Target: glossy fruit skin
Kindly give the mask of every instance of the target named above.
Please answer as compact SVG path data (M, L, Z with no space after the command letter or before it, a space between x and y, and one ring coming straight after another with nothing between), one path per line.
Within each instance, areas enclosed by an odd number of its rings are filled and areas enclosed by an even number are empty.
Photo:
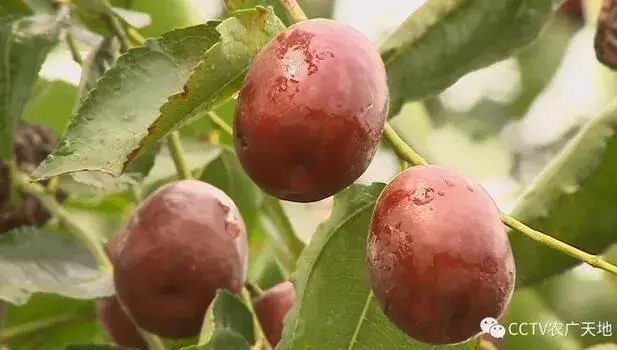
M245 280L248 255L245 224L234 202L222 191L206 183L193 180L184 180L160 187L141 203L133 214L123 237L109 242L115 245L107 251L117 251L114 267L114 280L118 298L135 321L142 329L167 338L185 338L199 334L205 311L215 296L216 289L223 288L235 293L240 292Z
M103 298L96 300L96 308L98 320L114 343L125 348L143 350L148 350L148 346L133 323L127 315L117 298L113 297ZM105 246L105 250L113 266L117 259L119 252L119 241L125 239L127 232L122 229L110 238Z
M254 310L264 333L271 346L274 347L280 342L282 334L284 318L294 304L296 295L294 286L289 280L278 284L265 291L263 295L258 300L254 302Z
M498 209L491 198L482 187L446 167L431 165L409 168L398 175L384 188L377 201L371 221L367 250L369 274L372 288L386 316L410 337L431 344L453 344L463 342L480 334L480 321L486 317L499 318L509 303L515 284L515 264L505 227L501 222Z
M234 129L235 148L241 163L249 177L266 192L281 199L298 202L313 202L330 196L351 184L365 171L373 158L382 135L389 104L389 95L384 64L372 43L356 30L332 20L312 19L295 24L277 36L259 52L253 60L239 94L235 110Z
M121 305L115 297L110 297L96 300L96 310L99 321L114 343L124 348L143 350L148 350L148 345L142 337L135 326L122 309Z

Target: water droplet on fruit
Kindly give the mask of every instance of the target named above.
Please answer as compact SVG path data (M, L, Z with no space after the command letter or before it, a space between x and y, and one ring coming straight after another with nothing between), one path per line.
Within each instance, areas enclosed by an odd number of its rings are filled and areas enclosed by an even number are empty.
M423 205L431 202L434 198L434 189L422 183L417 184L414 192L411 197L412 202L417 205Z
M238 237L241 231L238 221L236 217L230 207L220 202L219 201L219 206L225 214L224 224L225 226L225 231L233 238Z
M473 192L475 191L474 187L470 184L466 184L468 185L466 186L469 191Z
M446 186L447 184L450 187L454 187L455 185L454 181L450 179L445 179Z

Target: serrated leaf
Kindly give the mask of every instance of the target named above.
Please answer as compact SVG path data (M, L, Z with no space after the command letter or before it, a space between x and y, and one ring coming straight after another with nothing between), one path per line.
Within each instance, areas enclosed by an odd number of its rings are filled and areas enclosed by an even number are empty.
M386 68L390 93L390 116L397 115L405 101L418 100L437 94L452 84L466 73L489 65L513 54L520 48L534 40L550 17L555 0L475 0L428 0L416 11L379 46Z
M65 133L50 156L40 164L33 175L43 178L71 172L87 170L98 170L117 177L142 150L139 141L149 133L156 132L150 126L160 113L159 108L166 100L168 96L180 90L193 68L201 59L205 51L217 41L219 36L215 28L215 23L211 23L171 31L159 38L147 40L144 46L132 49L118 59L115 65L106 72L73 117ZM152 144L163 136L159 134L159 138L153 140Z
M202 175L201 180L210 184L218 188L227 194L237 205L250 233L252 226L257 219L259 209L263 200L263 193L252 181L245 173L233 150L226 147L222 147L220 156L205 167Z
M90 252L79 242L33 227L23 227L0 234L0 299L19 305L23 304L32 293L51 293L78 299L91 299L109 296L114 294L113 285L111 276L105 274L100 270Z
M6 17L0 19L0 154L0 159L11 159L13 152L13 132L27 102L32 88L37 79L40 68L47 55L58 42L60 32L65 23L61 18L50 15L41 15L24 18Z
M255 340L253 316L250 310L241 299L228 291L223 289L219 289L207 313L206 317L209 327L208 332L208 338L206 344L197 349L219 349L219 346L225 346L220 349L234 349L228 346L244 343L248 349L250 344L255 344Z
M613 102L605 111L591 121L586 126L531 184L516 202L511 215L532 227L588 252L599 254L612 243L617 241L617 216L614 211L617 206L617 162L617 100ZM520 233L512 232L510 238L517 266L517 286L520 287L536 283L576 265L579 261L553 249L530 240Z
M375 203L384 185L379 183L368 186L355 184L335 195L334 204L330 218L319 226L298 262L298 267L293 279L296 290L296 302L285 318L282 341L276 349L369 349L373 350L386 349L435 349L439 348L415 341L405 335L386 318L371 291L366 264L366 244L370 221ZM456 346L442 347L446 349L468 349L473 342Z
M223 21L217 28L221 35L221 40L210 48L206 53L204 58L194 70L184 87L183 91L172 96L161 108L161 116L152 124L151 131L141 142L142 147L147 147L163 135L191 121L229 99L236 93L242 82L252 59L272 38L285 29L284 25L275 15L272 9L258 7L251 10L236 11L235 16Z
M74 190L87 193L98 193L102 192L111 193L123 192L132 186L140 184L147 177L154 166L156 157L161 148L161 143L158 143L141 155L127 167L124 173L119 176L115 177L109 174L98 171L81 171L63 175L60 176L61 180L61 186L66 187L71 186ZM66 176L70 176L74 181L80 184L86 185L86 188L71 183L71 181L66 179Z

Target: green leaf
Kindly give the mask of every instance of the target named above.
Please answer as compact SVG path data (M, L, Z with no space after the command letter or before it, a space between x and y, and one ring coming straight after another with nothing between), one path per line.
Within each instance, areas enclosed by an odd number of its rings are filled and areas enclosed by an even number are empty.
M534 289L530 288L516 290L510 302L505 318L505 322L501 323L508 329L513 322L512 329L517 335L506 334L502 342L503 349L532 349L555 350L580 350L582 347L575 338L574 333L580 331L579 327L569 327L568 335L562 335L550 336L550 332L543 334L536 328L535 333L532 333L531 323L537 323L542 327L546 327L551 324L563 324L562 332L565 332L565 325L569 322L581 323L589 320L573 319L560 319L548 306L544 304L542 299ZM521 330L528 335L520 335Z
M172 96L161 108L162 115L154 122L151 128L153 132L147 135L140 143L146 147L168 132L186 124L197 117L203 116L205 112L214 109L231 98L236 93L243 81L246 72L254 55L275 36L286 28L283 24L274 14L272 10L260 7L250 10L236 11L235 16L223 21L217 28L221 35L221 40L210 48L202 61L195 69L184 87L183 91Z
M84 60L82 68L78 92L79 96L79 102L82 103L85 99L90 91L95 88L97 80L113 65L120 53L120 46L116 37L110 36L101 41L101 43L94 48Z
M220 349L234 349L231 345L244 343L245 345L236 349L246 348L249 349L249 344L255 344L255 340L253 316L250 310L241 299L228 291L223 289L219 289L206 315L206 321L209 328L208 338L205 345L196 349L219 349L219 346L224 346Z
M62 134L68 122L77 99L77 88L69 83L59 80L48 81L43 79L39 79L34 88L22 117L23 120L32 124L39 124L50 128L57 137Z
M226 329L222 329L213 335L209 342L204 345L195 345L186 347L182 347L181 350L249 350L252 348L250 346L244 338L236 332Z
M160 113L159 108L166 100L168 96L180 90L193 68L202 57L206 49L219 40L214 23L209 23L168 32L159 38L147 40L144 46L132 49L118 59L115 65L106 72L73 117L65 133L50 156L44 161L35 172L35 176L43 178L76 171L95 170L118 176L139 153L143 152L140 141L147 134L156 132L151 125ZM164 136L157 132L159 137L156 141Z
M78 299L90 299L108 296L114 294L111 276L105 275L98 267L90 252L79 242L48 232L32 227L23 227L0 234L0 299L19 305L24 303L32 293L40 292L45 293L52 293Z
M366 244L370 220L375 203L384 185L379 183L368 186L355 184L335 195L334 204L330 218L319 226L301 257L295 274L296 302L286 317L284 323L283 337L277 349L283 350L288 349L433 349L437 348L413 340L405 335L386 318L371 291L366 264ZM444 349L469 349L469 343L456 346L444 347Z
M161 149L161 143L159 142L142 154L134 161L130 164L122 175L115 177L109 174L98 171L80 171L61 176L69 176L79 184L89 185L89 188L80 190L88 192L99 192L116 193L126 190L131 186L139 184L147 177L154 166L157 154ZM70 186L70 182L64 177L62 187Z
M258 211L261 205L263 198L263 193L252 181L245 173L233 150L226 147L222 147L220 156L205 167L202 174L201 180L210 184L224 191L237 205L249 231L254 224L258 217Z
M614 211L617 206L617 166L615 162L617 158L617 100L613 102L605 111L593 119L543 171L526 190L516 202L511 215L532 227L586 251L592 253L600 253L612 243L617 241L617 216ZM518 287L533 284L575 266L579 261L546 246L539 244L516 232L512 232L510 238L516 262Z
M41 15L23 18L5 17L0 19L0 86L0 159L11 159L13 152L13 133L17 122L22 114L33 86L36 81L43 62L49 52L57 43L60 32L65 22L54 16L48 15Z
M38 349L63 350L66 344L77 343L105 343L105 335L97 320L94 300L80 300L67 298L51 294L36 294L28 300L27 304L20 306L7 306L0 336L0 343L8 346L12 349Z
M123 348L111 345L97 344L73 344L65 347L65 350L123 350Z
M419 100L438 93L452 84L466 73L489 65L513 54L521 47L533 41L550 17L555 0L428 0L424 5L408 17L406 21L379 46L386 68L390 93L390 116L396 115L405 102L411 100Z

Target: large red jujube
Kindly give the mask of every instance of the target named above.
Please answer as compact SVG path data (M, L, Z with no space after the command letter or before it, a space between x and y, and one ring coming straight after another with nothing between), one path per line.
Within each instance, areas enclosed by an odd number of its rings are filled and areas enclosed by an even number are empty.
M510 244L498 210L492 199L483 188L446 167L434 165L412 167L402 172L386 186L377 201L371 222L367 248L369 274L372 288L385 314L390 320L411 337L432 344L453 344L468 340L481 332L480 321L486 317L500 318L509 301L513 291L515 279L515 266Z
M299 202L312 202L328 197L350 185L368 168L382 134L388 109L389 95L384 64L372 43L359 32L344 24L332 20L314 19L297 23L280 34L261 50L253 60L238 97L234 122L234 137L237 154L248 176L265 191L281 199Z

